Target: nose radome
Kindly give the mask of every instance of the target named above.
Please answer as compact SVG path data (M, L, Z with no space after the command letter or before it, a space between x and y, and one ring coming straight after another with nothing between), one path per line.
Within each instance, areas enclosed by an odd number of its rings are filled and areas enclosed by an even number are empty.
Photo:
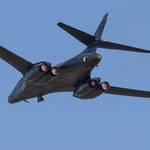
M12 104L22 101L20 99L16 98L13 96L9 96L8 98L8 102L11 104Z
M12 104L14 103L14 99L13 96L9 96L8 98L8 102Z

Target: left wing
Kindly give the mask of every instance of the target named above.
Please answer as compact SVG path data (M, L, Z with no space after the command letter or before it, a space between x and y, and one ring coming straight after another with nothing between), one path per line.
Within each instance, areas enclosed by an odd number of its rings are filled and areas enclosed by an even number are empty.
M25 75L29 68L33 66L33 65L32 63L28 61L13 53L5 48L1 46L0 47L0 58L2 59L11 65L15 68L20 72L21 72L23 76Z
M124 88L112 86L109 87L111 88L107 89L109 90L104 93L111 94L119 95L128 96L141 97L146 98L150 98L150 91L137 90L133 89Z

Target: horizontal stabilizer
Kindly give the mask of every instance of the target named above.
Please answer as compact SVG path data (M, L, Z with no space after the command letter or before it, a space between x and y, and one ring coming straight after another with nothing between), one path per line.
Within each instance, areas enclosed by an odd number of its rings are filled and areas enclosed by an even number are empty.
M20 72L21 72L23 76L25 75L29 68L33 66L33 64L26 60L20 57L8 50L1 46L0 47L0 58L2 59L11 65L15 68Z
M124 88L111 86L108 91L107 91L104 93L111 94L119 95L128 96L141 97L146 98L150 98L150 92L148 91L137 90Z
M95 37L89 34L79 30L67 25L60 22L57 24L57 25L70 34L84 44L88 46L89 45L90 45L95 42Z
M136 52L146 53L150 53L150 51L148 50L138 48L124 45L119 44L106 41L101 41L103 42L99 42L101 43L97 46L100 48L110 49L119 50L129 51Z

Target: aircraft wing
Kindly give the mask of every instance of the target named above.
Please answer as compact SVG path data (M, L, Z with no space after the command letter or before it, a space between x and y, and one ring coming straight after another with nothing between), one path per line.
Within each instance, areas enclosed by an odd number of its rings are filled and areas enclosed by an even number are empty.
M146 91L131 89L118 87L112 86L110 86L109 90L104 93L111 94L119 95L128 96L141 97L146 98L150 98L150 91Z
M7 63L11 65L15 68L20 72L21 72L23 76L24 76L29 68L33 66L33 65L32 63L28 61L13 53L5 48L1 46L0 47L0 58L7 62Z

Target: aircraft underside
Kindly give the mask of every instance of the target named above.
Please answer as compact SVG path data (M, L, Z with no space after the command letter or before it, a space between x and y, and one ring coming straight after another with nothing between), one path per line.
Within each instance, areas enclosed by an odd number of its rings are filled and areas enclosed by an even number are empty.
M44 100L42 96L50 93L59 92L73 92L73 96L77 98L84 99L92 99L104 93L109 94L113 94L127 96L134 96L139 97L150 98L150 92L146 91L130 89L120 87L112 86L106 81L101 81L99 77L93 78L91 76L91 72L95 67L99 66L102 59L102 56L96 52L97 48L102 48L114 50L119 50L135 52L146 53L150 53L150 51L143 49L129 46L107 41L102 40L101 37L109 14L107 13L103 18L96 31L94 35L89 34L67 25L60 22L57 25L70 34L78 40L87 46L84 51L72 58L66 61L61 63L54 66L49 62L44 62L44 61L34 64L17 55L12 52L1 46L0 47L0 58L2 59L19 71L23 76L14 89L10 95L8 99L9 103L15 103L20 101L24 101L29 102L26 100L34 97L38 97L38 103Z

